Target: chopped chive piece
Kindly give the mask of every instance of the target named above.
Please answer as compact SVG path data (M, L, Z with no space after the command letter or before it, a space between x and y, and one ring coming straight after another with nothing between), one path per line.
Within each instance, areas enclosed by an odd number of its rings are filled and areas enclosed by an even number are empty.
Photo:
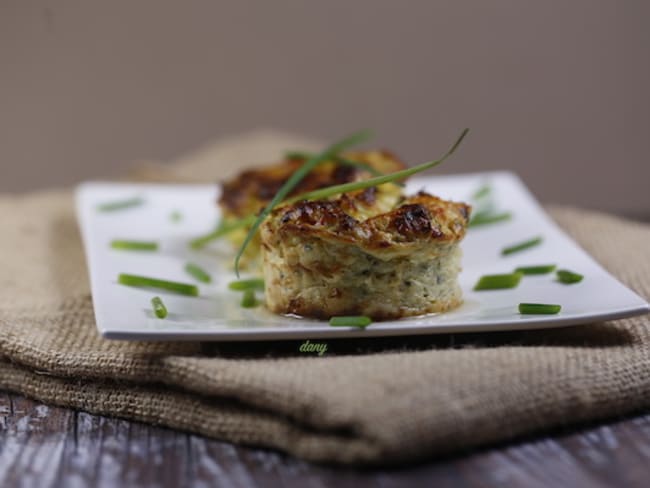
M556 269L556 265L538 265L534 266L517 267L515 270L516 273L521 273L525 275L533 275L546 274L550 273Z
M501 252L502 255L507 255L515 253L539 245L543 240L541 236L538 236L522 242L510 246L503 249Z
M155 288L173 292L184 295L193 296L199 296L198 288L195 285L141 276L121 273L118 277L118 283L128 286L137 287Z
M245 308L252 308L258 305L258 302L255 296L255 293L253 289L246 289L243 294L241 302L241 306Z
M207 272L197 265L193 263L187 263L185 267L185 271L199 281L206 283L211 283L211 276Z
M158 243L154 241L143 241L121 240L113 240L111 243L111 247L114 249L124 250L145 251L154 251L158 250Z
M169 217L172 222L180 222L183 218L183 216L181 212L177 210L176 210L172 212L171 212Z
M253 215L240 219L228 221L221 221L215 230L205 235L196 238L190 241L190 247L197 250L200 249L212 241L222 237L231 232L252 225L256 219L256 215Z
M570 284L577 283L583 280L584 276L580 274L572 272L566 269L562 269L557 271L556 273L558 281L566 284Z
M364 328L371 324L372 322L371 318L364 316L336 316L330 318L329 322L330 326L344 326Z
M559 313L561 309L561 305L553 304L526 303L525 303L520 303L518 306L519 314L555 314Z
M489 224L510 220L512 218L512 214L510 212L494 213L488 212L490 213L478 213L473 216L470 221L468 225L472 227Z
M428 162L406 169L361 181L341 184L328 187L304 193L288 199L284 203L288 204L303 200L316 200L328 198L335 195L368 188L400 180L434 167L440 164L453 154L469 131L469 129L464 129L461 134L452 146L440 159Z
M168 313L166 308L160 297L157 296L151 299L151 303L155 314L158 318L162 319L166 318Z
M299 169L294 172L278 191L270 202L266 206L255 220L250 229L236 256L234 265L235 273L239 278L239 262L245 250L264 220L271 212L276 205L284 200L287 195L294 189L311 170L319 164L331 158L348 147L361 142L369 137L370 133L366 131L362 131L354 134L330 146L324 151L307 160Z
M237 291L256 290L264 291L264 280L260 278L252 278L250 279L244 279L230 282L228 286L231 290Z
M145 201L139 197L129 199L103 203L96 206L97 210L101 212L108 212L117 211L134 207L142 205Z
M473 289L476 291L514 288L518 285L521 279L522 275L521 273L511 273L509 274L505 274L485 275L480 278Z
M472 196L473 200L478 200L485 197L491 193L492 189L490 184L486 183L485 183L476 190Z

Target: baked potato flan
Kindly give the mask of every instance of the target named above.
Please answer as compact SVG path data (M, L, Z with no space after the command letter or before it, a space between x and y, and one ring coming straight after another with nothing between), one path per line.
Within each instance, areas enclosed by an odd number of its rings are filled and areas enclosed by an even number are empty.
M371 188L330 200L304 201L276 208L260 227L260 238L266 305L272 312L324 319L340 315L364 315L378 321L445 311L461 305L462 295L457 279L461 266L461 251L459 244L466 232L470 211L467 204L447 201L423 192L411 197L401 197L392 205L376 204L380 189Z

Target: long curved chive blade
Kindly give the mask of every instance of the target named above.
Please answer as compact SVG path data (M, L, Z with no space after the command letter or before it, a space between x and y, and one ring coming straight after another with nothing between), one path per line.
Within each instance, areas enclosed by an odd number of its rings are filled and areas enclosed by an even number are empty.
M144 241L122 240L112 240L110 246L114 249L121 250L144 251L158 251L158 243L154 241Z
M243 294L241 302L241 306L244 308L252 308L257 306L258 302L255 296L255 293L253 289L246 289Z
M322 189L304 193L283 201L286 196L305 175L315 166L351 144L359 142L367 137L365 133L358 133L343 141L332 146L322 153L307 161L283 186L273 199L255 220L235 259L235 272L239 277L239 261L244 251L257 231L262 222L276 205L281 202L289 204L300 200L323 199L335 195L367 188L403 179L436 166L443 162L454 153L469 131L466 127L447 152L440 159L421 164L404 170L358 182L336 185ZM200 248L206 243L226 233L218 229L214 232L190 242L193 248Z
M199 266L193 263L187 263L185 267L186 272L197 280L204 283L210 283L212 280L211 276L203 269Z
M158 318L162 319L166 318L168 314L167 309L162 301L161 297L156 296L151 299L151 302L154 313Z
M335 185L325 188L304 193L288 199L284 202L288 204L303 200L318 200L328 198L335 195L364 189L400 180L421 172L432 168L440 164L453 154L469 131L466 127L452 146L440 159L428 162L403 170L391 173L383 176L371 178L363 181Z
M474 287L474 291L505 289L515 288L520 282L522 275L521 273L511 273L509 274L503 274L485 275L480 278Z
M329 322L330 326L356 327L360 328L364 328L371 324L372 320L366 316L336 316L330 318Z
M96 209L101 212L110 212L122 210L131 208L139 206L144 203L144 199L138 197L128 199L110 202L107 202L97 205Z
M249 279L245 279L230 282L228 286L230 290L236 291L257 290L263 291L265 285L263 279L257 278L253 278Z
M509 212L503 212L501 213L478 213L471 218L468 226L473 227L505 221L512 219L512 214Z
M525 303L520 303L518 306L519 314L555 314L559 313L561 309L561 305L553 304L526 303Z
M295 171L287 181L282 186L275 195L271 201L264 209L252 225L235 258L235 274L239 278L239 263L242 255L264 220L278 203L282 202L286 197L305 176L316 166L322 162L331 158L340 152L349 147L362 142L371 136L368 131L360 131L330 146L325 150L306 161L299 169Z
M198 288L195 285L147 277L138 275L134 275L122 273L118 277L118 283L127 286L149 288L155 288L189 296L198 296L199 294Z
M255 222L256 216L252 215L244 218L233 221L225 222L222 221L218 227L214 231L202 236L200 236L190 241L190 247L196 250L200 249L212 241L220 238L234 231L251 225Z
M566 284L572 284L577 283L583 280L584 276L565 269L561 269L556 272L556 275L559 282Z
M515 270L516 273L521 273L525 275L536 275L547 274L552 272L556 269L556 265L536 265L534 266L517 267Z
M528 249L536 246L540 244L543 240L541 236L538 236L516 244L514 244L503 249L502 248L501 255L508 255Z

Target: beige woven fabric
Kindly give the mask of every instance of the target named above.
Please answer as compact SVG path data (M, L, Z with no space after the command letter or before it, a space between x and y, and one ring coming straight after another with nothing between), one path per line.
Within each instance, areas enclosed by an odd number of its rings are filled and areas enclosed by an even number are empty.
M102 340L96 333L84 259L69 191L53 191L21 196L0 196L0 387L50 403L169 426L236 442L279 448L309 460L342 463L394 463L422 459L562 425L623 414L650 407L650 316L608 323L554 330L448 336L328 342L328 354L320 357L298 353L299 342L244 344L140 343ZM565 208L551 208L552 216L612 273L647 299L650 295L650 227L600 214ZM297 147L303 141L274 134L259 134L231 142L225 159L220 144L172 170L175 177L217 178L224 168L238 162L237 144L252 162L267 158L272 148Z

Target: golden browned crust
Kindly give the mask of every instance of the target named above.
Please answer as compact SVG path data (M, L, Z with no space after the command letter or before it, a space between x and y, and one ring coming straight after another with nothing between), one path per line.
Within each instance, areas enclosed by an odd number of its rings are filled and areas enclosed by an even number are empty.
M222 184L222 192L219 203L226 217L244 217L259 212L274 196L291 175L304 163L304 159L287 159L279 163L265 167L248 170L241 173L235 178ZM289 196L293 196L309 191L334 185L367 179L372 176L369 172L358 167L342 165L332 161L328 161L319 165L306 176L294 189ZM362 152L351 152L344 155L348 160L366 164L382 173L391 173L405 168L404 163L388 151L366 151ZM374 190L366 191L362 196L368 198L374 197Z
M299 235L303 238L312 237L334 242L353 244L371 254L401 254L413 252L416 248L433 244L450 243L458 242L464 237L468 222L471 207L464 203L447 201L420 191L416 196L406 198L395 208L387 212L379 213L364 220L357 219L354 215L358 212L359 202L357 198L345 195L334 201L303 201L279 208L274 211L264 225L268 232L276 235L278 239L285 239L292 235Z

